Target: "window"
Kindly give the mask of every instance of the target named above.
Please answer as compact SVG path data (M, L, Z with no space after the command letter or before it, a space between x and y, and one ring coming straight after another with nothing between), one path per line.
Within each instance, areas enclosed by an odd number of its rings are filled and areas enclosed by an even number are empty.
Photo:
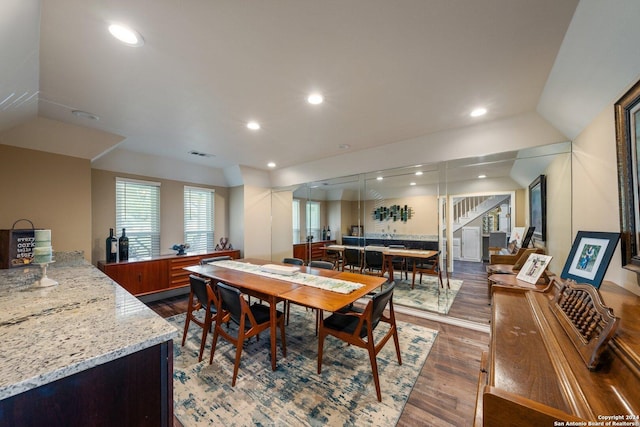
M308 235L312 235L315 241L321 240L320 219L320 203L318 202L308 201L306 205L306 215L307 223Z
M140 181L121 178L116 178L116 227L119 232L124 228L129 239L129 258L140 258L156 256L160 255L160 183L145 181Z
M214 250L214 224L215 220L214 209L214 190L210 189L184 186L184 243L188 243L190 247L190 251L210 251Z
M300 243L300 202L297 198L293 200L292 208L293 230L293 243L295 244Z

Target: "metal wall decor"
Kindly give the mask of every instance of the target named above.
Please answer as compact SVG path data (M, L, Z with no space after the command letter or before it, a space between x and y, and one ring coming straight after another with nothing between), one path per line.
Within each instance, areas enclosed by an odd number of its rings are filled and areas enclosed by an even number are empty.
M386 221L390 220L397 221L407 222L408 219L411 219L413 212L412 208L406 205L402 206L398 205L393 205L389 207L380 207L376 208L373 212L373 219L380 221Z

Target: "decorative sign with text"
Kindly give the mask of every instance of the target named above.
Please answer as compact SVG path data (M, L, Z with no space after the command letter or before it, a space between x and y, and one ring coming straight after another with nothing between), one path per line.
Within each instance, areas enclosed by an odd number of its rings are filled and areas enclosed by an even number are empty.
M10 230L0 230L0 268L10 268L22 266L30 264L32 261L35 242L34 229L12 229Z

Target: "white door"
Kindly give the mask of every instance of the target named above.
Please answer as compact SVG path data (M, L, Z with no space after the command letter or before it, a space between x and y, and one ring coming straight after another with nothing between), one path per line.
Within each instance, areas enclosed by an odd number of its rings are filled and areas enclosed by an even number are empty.
M462 227L462 240L461 244L462 258L463 260L472 261L481 261L481 242L480 227Z

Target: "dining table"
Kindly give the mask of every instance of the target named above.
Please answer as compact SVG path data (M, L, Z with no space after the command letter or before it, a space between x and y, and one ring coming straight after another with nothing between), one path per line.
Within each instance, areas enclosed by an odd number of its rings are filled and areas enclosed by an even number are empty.
M398 257L415 260L418 259L423 260L431 258L438 255L438 251L406 248L392 248L384 246L377 246L373 245L363 246L341 245L335 244L333 245L325 245L322 249L326 251L329 250L344 253L345 249L356 249L362 252L369 251L378 251L383 253L383 267L381 273L382 277L388 270L388 281L391 282L394 280L393 258Z
M334 270L319 269L306 266L297 266L302 277L306 275L316 276L333 279L340 284L352 284L350 292L346 293L300 283L293 276L272 274L266 275L256 269L252 272L247 269L238 269L239 263L246 263L248 267L273 265L292 267L292 266L267 260L252 258L246 258L229 261L220 261L202 265L187 266L184 270L239 288L242 292L268 302L270 309L271 358L272 370L276 370L276 345L277 313L276 306L279 302L287 301L319 310L319 315L322 316L323 311L333 312L351 304L386 283L386 278Z

